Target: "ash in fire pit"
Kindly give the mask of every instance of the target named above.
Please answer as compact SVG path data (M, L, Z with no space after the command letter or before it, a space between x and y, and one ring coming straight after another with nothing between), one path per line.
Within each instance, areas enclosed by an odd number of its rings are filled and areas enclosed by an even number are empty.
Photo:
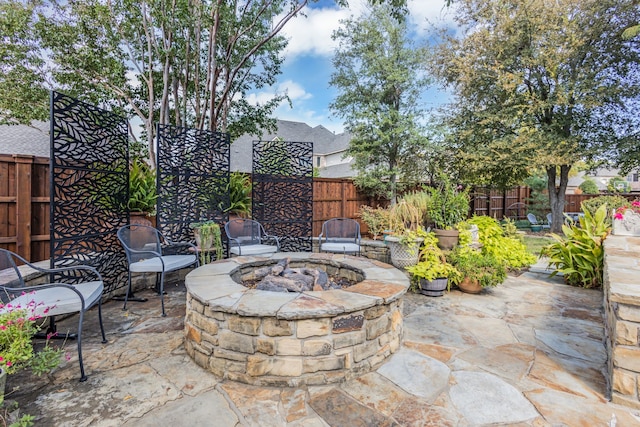
M336 289L342 289L355 283L343 277L331 277L323 270L316 268L289 268L290 258L283 258L275 265L257 269L254 273L255 280L243 281L244 286L261 290L276 292L294 292L317 291Z

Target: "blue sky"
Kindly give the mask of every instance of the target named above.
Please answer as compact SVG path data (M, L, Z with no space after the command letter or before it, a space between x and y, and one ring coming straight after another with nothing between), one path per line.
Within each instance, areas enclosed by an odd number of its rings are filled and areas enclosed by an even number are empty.
M350 9L339 9L332 0L320 0L306 9L306 17L295 17L285 27L282 34L289 39L289 44L285 52L285 60L282 73L279 77L277 84L267 90L251 94L250 100L256 102L269 97L276 92L287 92L293 104L293 109L286 102L276 110L275 115L279 119L305 122L311 126L322 125L338 134L344 130L341 118L330 115L329 105L336 93L329 83L332 70L333 42L330 35L339 25L339 20L348 18L352 14L357 15L364 9L364 2L360 0L350 0ZM410 20L416 39L424 38L428 26L427 21L439 24L452 25L452 12L444 7L444 0L409 0L408 5L411 13ZM437 106L447 99L447 94L433 87L425 95L425 107Z

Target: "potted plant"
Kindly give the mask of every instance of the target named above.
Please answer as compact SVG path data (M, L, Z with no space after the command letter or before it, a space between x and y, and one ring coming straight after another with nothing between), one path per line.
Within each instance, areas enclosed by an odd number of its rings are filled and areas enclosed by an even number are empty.
M452 284L457 285L461 291L474 294L481 292L483 288L496 286L504 281L506 277L506 266L492 255L473 248L460 246L448 254L448 260L456 269L461 275L452 278Z
M393 233L386 236L385 241L389 246L391 262L396 268L404 268L417 263L419 259L419 252L420 246L424 238L425 232L421 225L421 215L418 209L404 200L401 200L389 209L389 221L390 227Z
M129 197L128 206L132 218L131 223L151 226L152 224L148 217L155 214L156 204L158 198L155 171L141 159L134 159L130 167L129 182Z
M636 200L631 203L628 203L623 206L617 208L613 213L613 219L612 223L613 227L613 234L618 235L627 235L636 236L640 235L640 200Z
M200 222L195 222L190 224L190 228L194 229L194 235L197 247L200 257L200 264L206 264L211 262L211 252L215 251L216 260L221 259L223 251L221 237L221 230L219 224L213 221L204 221Z
M457 245L459 233L454 227L459 222L467 218L469 210L469 197L468 190L458 186L454 185L446 175L440 174L440 185L436 188L430 188L430 203L428 209L428 216L435 226L434 230L439 242L439 246L443 249L451 249Z
M420 255L420 261L416 264L405 269L412 275L414 288L424 295L437 297L443 295L445 290L450 289L450 280L457 280L460 274L455 267L448 262L443 252L439 247L437 243L437 238L433 232L425 233L424 242Z
M229 179L229 184L228 188L229 196L229 207L224 211L242 218L248 218L251 214L251 203L252 183L249 175L239 172L231 172Z

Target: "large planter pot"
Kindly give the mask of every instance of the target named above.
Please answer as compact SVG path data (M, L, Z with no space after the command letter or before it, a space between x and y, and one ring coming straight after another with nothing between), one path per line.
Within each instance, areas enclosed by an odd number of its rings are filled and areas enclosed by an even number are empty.
M458 244L459 238L459 231L455 229L449 230L437 229L433 230L438 240L438 245L441 249L446 250L450 250L454 248Z
M420 238L415 239L412 243L408 244L400 243L400 238L393 236L387 236L385 241L389 246L391 262L393 266L402 269L417 264L419 260L419 251L420 245L424 239Z
M483 288L482 288L477 280L471 280L470 278L466 277L458 284L458 287L461 291L466 293L477 294L481 292Z
M419 292L423 295L434 297L439 297L444 295L444 291L447 289L448 279L446 278L437 278L431 281L421 278L419 284L420 282L420 290Z
M613 228L612 233L615 235L640 236L640 214L635 213L631 210L627 210L623 215L623 219L613 219Z
M542 225L541 225L533 224L535 225L531 225L531 231L534 232L541 232L542 230Z
M141 249L146 243L155 239L155 234L152 230L132 228L131 244L134 249ZM145 212L130 212L130 225L141 225L155 228L155 217L149 217Z

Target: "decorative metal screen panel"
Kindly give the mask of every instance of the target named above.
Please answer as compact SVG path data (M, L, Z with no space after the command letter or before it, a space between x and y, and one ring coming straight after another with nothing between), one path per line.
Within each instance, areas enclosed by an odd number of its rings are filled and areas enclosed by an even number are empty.
M313 142L287 142L275 139L271 141L253 141L253 167L252 216L264 226L266 232L280 237L281 251L312 251L313 187L313 168L312 164Z
M166 125L158 125L158 157L157 168L158 188L157 227L168 238L175 241L193 240L193 234L188 225L194 221L214 220L220 224L221 230L228 216L225 212L229 206L229 198L230 138L228 134Z
M128 147L127 120L122 117L56 92L51 92L51 145L50 168L51 177L50 230L51 267L56 267L80 263L92 265L103 275L106 294L127 285L127 265L125 255L116 235L118 228L128 223Z

